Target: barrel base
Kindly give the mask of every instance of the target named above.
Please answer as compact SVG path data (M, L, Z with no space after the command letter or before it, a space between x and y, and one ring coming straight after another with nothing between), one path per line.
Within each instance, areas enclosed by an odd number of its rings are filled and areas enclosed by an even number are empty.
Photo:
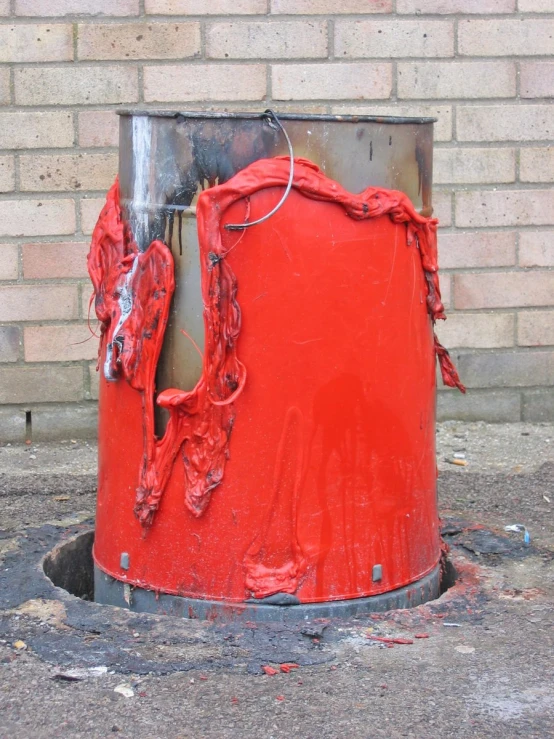
M94 565L94 600L98 603L127 608L135 612L142 612L186 618L214 620L238 620L259 622L302 621L318 618L341 618L376 612L415 607L440 596L440 569L439 565L421 579L399 589L370 597L306 604L288 604L278 605L250 600L243 603L226 603L222 601L195 599L167 594L141 588L133 587L106 574Z

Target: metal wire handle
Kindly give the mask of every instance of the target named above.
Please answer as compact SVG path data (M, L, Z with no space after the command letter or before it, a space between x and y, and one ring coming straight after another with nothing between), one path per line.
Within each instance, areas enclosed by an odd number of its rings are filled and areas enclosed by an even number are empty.
M284 193L282 197L275 207L268 213L257 220L240 224L226 224L224 228L231 231L242 230L252 226L257 225L267 220L279 210L289 195L292 185L294 173L294 154L292 145L289 137L285 129L277 116L273 110L267 109L262 116L267 119L268 125L273 128L278 128L283 134L286 140L288 146L290 161L290 169L288 182Z

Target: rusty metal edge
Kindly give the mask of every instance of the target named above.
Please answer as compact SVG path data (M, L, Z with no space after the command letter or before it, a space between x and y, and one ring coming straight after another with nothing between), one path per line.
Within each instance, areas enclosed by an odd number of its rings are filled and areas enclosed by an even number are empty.
M342 122L358 123L371 122L386 124L424 124L435 123L439 119L432 117L413 117L358 115L305 114L295 113L280 113L276 111L280 119L292 121L305 121ZM257 113L251 112L199 111L187 111L147 109L131 109L124 108L115 110L116 114L122 116L141 116L184 119L226 119L249 120L259 120L267 117L264 112Z

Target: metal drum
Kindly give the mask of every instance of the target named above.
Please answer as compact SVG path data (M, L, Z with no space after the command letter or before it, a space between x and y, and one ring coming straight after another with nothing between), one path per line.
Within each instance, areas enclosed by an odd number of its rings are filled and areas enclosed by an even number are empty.
M175 289L135 345L135 363L151 361L155 378L155 399L139 382L103 373L100 380L99 481L95 545L95 600L142 610L201 617L232 613L259 620L411 606L438 595L440 544L436 503L435 426L435 351L429 303L436 281L422 241L430 227L433 120L360 116L231 114L123 111L120 118L119 198L122 228L135 249L135 264L117 290L121 325L160 299L160 282L139 296L140 270L151 270L149 245L158 244L158 275L172 271ZM293 187L276 214L257 226L243 228L282 201L290 169L289 146L278 120L286 131L295 159ZM115 352L129 351L116 334L102 347L101 369ZM153 458L158 459L159 494L145 493ZM158 357L147 347L153 332L164 340ZM145 408L156 405L154 421L145 424Z

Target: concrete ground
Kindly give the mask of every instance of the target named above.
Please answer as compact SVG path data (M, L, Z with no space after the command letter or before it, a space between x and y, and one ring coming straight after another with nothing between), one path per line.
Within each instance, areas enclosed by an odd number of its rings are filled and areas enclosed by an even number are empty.
M448 422L438 428L439 495L445 535L459 578L438 600L418 608L347 620L295 625L218 624L145 615L88 603L52 586L37 567L42 556L62 539L91 528L94 511L96 450L93 445L73 439L56 445L0 446L0 737L15 739L33 737L232 738L437 737L554 737L554 688L552 650L554 639L554 425L518 424L499 426ZM523 523L531 533L531 547L523 546L521 534L504 532L504 525ZM386 643L373 637L407 640L414 643ZM287 673L279 670L288 661L300 665ZM260 666L272 665L279 673L269 676Z

